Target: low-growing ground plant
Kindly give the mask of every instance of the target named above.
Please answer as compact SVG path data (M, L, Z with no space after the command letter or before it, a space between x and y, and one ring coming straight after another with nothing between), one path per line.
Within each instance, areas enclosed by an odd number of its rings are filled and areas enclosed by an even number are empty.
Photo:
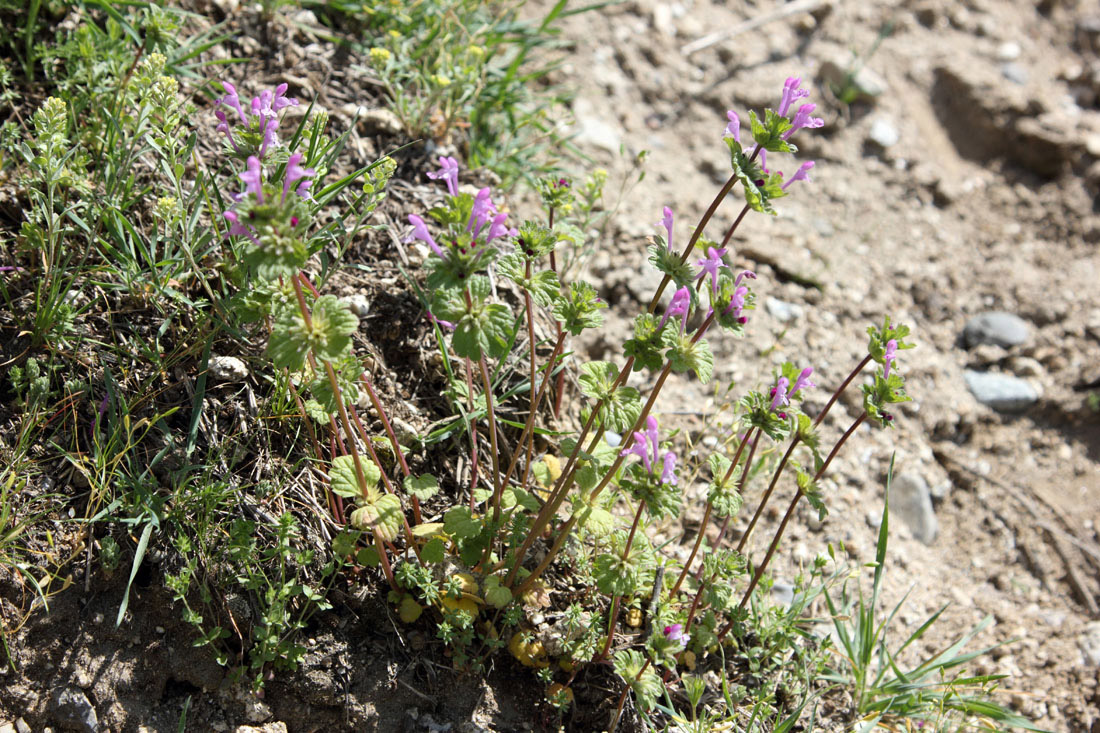
M356 339L360 322L348 303L328 291L343 256L368 229L400 162L396 154L350 168L342 157L347 135L331 134L328 115L289 95L288 83L257 90L249 79L208 82L209 106L179 86L213 35L178 39L183 15L140 4L131 12L93 12L60 43L19 58L28 74L45 59L68 70L8 152L18 159L27 202L19 238L1 268L0 292L26 344L5 385L23 420L0 478L0 566L49 597L22 538L40 505L13 497L29 484L31 457L49 446L82 494L71 518L105 574L121 572L123 590L115 624L125 623L137 574L154 544L172 549L163 578L197 640L258 689L305 652L297 637L337 583L377 585L399 620L435 633L458 673L480 673L509 655L544 683L548 708L565 715L587 675L616 677L602 725L614 731L626 716L657 728L700 730L724 720L750 729L794 730L834 683L853 688L864 722L929 721L936 699L963 726L970 716L1020 725L986 700L984 686L961 706L958 690L994 679L929 680L968 658L956 647L905 673L894 664L874 615L885 550L884 518L872 601L865 605L829 585L820 562L786 611L768 601L769 566L800 507L827 514L823 482L835 457L862 426L889 429L908 398L899 361L910 331L887 316L869 328L866 354L846 373L822 374L809 364L782 363L728 403L732 433L712 450L688 453L662 413L661 392L672 373L709 383L715 366L708 335L743 335L763 283L752 270L734 270L731 239L749 214L776 214L775 202L808 183L814 161L797 161L795 139L822 125L799 78L787 79L775 108L742 117L730 110L721 143L729 153L730 175L689 235L665 206L648 254L662 281L608 360L583 361L572 352L570 338L603 326L606 304L579 274L592 247L606 175L540 177L533 186L543 210L520 221L504 208L503 192L469 185L456 156L439 155L431 208L403 212L410 226L387 234L421 250L422 268L406 272L436 339L450 416L425 436L400 430ZM523 64L565 10L564 0L533 26L472 1L404 4L331 3L328 13L364 15L373 35L366 58L411 136L441 138L464 129L468 161L536 179L527 147L495 138L496 131L545 124L526 89L541 73ZM263 344L263 395L240 398L274 425L247 439L240 425L223 440L207 397L214 344ZM701 525L684 559L654 542L657 528L683 515L688 476L707 482ZM828 643L807 631L803 612L819 596L827 602L849 664L826 666ZM847 389L862 391L860 414L838 430L825 418ZM111 325L95 334L79 325L124 307L143 314L129 330ZM294 476L308 476L292 510L269 512L267 499ZM461 457L462 470L413 470L413 466L453 466L459 461L411 461L421 451ZM828 388L830 397L813 415L802 408L808 390ZM262 481L240 469L252 450L266 458ZM316 521L327 548L303 540L302 520ZM778 525L765 526L772 500L785 502ZM576 368L580 398L567 396L568 368ZM25 30L2 40L10 46L35 33L29 14ZM69 352L96 366L70 372ZM267 20L280 11L274 1L261 7ZM751 514L743 504L763 488ZM199 145L214 135L220 150Z

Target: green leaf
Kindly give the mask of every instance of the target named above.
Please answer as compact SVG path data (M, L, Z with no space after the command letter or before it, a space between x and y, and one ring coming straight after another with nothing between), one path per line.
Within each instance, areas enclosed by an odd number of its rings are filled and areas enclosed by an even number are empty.
M310 347L307 329L301 314L290 308L285 308L280 310L274 322L267 349L268 354L276 368L286 368L293 372L300 371L304 366Z
M421 550L421 558L426 562L432 564L437 564L443 562L445 555L446 544L444 540L440 538L433 538L426 543Z
M457 539L466 539L478 536L482 529L481 522L472 516L472 511L467 506L455 506L446 512L444 519L445 529L449 535Z
M349 350L351 343L351 336L358 328L358 319L346 304L331 295L324 295L317 299L314 305L312 316L313 331L310 345L318 358L323 360L338 361Z
M530 291L536 303L544 307L550 307L560 296L561 284L557 274L551 270L542 270L534 273L530 281L524 281L523 286Z
M332 543L332 553L338 557L345 557L354 553L361 535L360 531L351 531L345 529L334 537Z
M435 477L431 475L424 475L422 476L407 476L404 480L404 488L407 493L415 497L422 502L426 501L436 494L439 488L438 483Z
M586 328L594 328L602 325L604 317L600 310L607 308L607 304L598 298L595 288L585 282L572 282L566 294L552 309L553 314L562 324L563 328L573 335L578 335Z
M705 384L710 380L713 368L713 356L705 338L693 343L690 336L684 334L679 336L677 344L668 351L667 355L674 372L694 371L701 382Z
M510 589L502 585L499 577L491 575L486 578L484 588L484 598L487 604L495 608L501 609L508 605L512 599L512 593Z
M753 138L756 143L769 152L776 152L793 153L797 152L797 148L783 139L782 135L792 128L791 121L770 109L766 109L763 123L759 120L753 111L749 111L750 125Z
M620 369L610 362L594 361L582 365L579 380L582 393L591 399L602 402L598 416L604 426L617 432L629 430L636 422L641 412L641 400L638 391L631 387L621 386L613 390Z
M350 522L353 526L366 530L373 530L384 542L392 542L397 538L403 526L403 518L400 501L397 496L390 494L380 494L373 503L365 504L353 511L350 517Z
M695 276L694 269L689 261L682 261L679 253L672 252L666 247L659 245L653 245L648 248L649 260L659 271L668 276L677 287L689 286L693 281Z
M642 369L655 370L660 369L664 362L664 349L666 344L662 335L662 331L658 329L659 319L653 314L645 313L635 317L634 328L634 337L624 343L624 352L627 357L633 357L634 361L633 370L638 371Z
M362 496L362 491L359 486L353 456L344 454L333 459L329 472L330 484L333 492L345 498L358 499ZM375 462L362 456L360 461L366 483L365 488L368 492L376 487L381 477L381 473Z

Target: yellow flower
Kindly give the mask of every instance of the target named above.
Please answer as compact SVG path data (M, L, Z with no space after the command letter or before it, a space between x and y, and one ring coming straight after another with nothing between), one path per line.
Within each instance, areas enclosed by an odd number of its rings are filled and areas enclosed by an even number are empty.
M392 55L388 49L382 48L370 48L369 55L372 63L377 66L383 65L391 59Z

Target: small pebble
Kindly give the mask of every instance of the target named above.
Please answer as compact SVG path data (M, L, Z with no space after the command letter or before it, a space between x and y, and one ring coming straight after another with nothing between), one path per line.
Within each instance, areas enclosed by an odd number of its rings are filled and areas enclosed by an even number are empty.
M1025 343L1030 338L1030 326L1025 320L1013 314L1005 312L991 311L974 316L965 325L963 332L963 339L968 348L983 344L991 344L1007 348Z
M214 356L210 359L208 371L215 380L226 382L240 382L247 378L249 373L248 368L244 361L239 358L230 356Z
M871 125L868 137L873 142L880 147L884 149L891 147L899 142L900 138L900 134L897 128L891 120L883 117L878 117Z
M1016 60L1021 54L1022 50L1019 44L1013 41L1008 41L998 46L996 53L998 60L1007 62Z
M1026 409L1038 401L1040 395L1031 383L1018 377L1004 374L966 370L964 376L967 386L977 401L1000 412L1018 412Z

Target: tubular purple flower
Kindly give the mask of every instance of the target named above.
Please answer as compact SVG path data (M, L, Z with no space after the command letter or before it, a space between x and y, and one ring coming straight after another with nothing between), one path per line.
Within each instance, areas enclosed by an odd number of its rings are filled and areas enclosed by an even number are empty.
M407 242L417 239L427 244L438 257L445 257L445 253L437 244L430 234L423 219L417 215L409 214L408 219L409 223L413 225L413 231L403 240Z
M663 328L671 316L681 316L681 325L680 332L683 333L685 327L691 300L690 290L686 285L677 290L672 297L670 302L663 315L658 327L658 332Z
M684 633L682 624L677 623L664 627L663 632L664 636L671 642L679 643L684 648L690 640L690 634Z
M454 196L457 195L458 174L459 168L457 161L454 157L448 157L442 156L438 159L441 167L439 171L428 171L427 176L434 180L444 179L450 195Z
M770 410L775 411L780 407L789 404L789 398L787 388L789 384L789 380L785 377L780 377L775 388L770 392L773 397Z
M805 161L799 168L791 177L791 178L784 183L781 188L785 190L796 181L801 181L812 182L812 180L807 173L815 166L815 161Z
M271 145L274 145L277 141L278 120L274 117L268 118L261 117L263 128L263 137L260 150L260 156L262 157L266 155L267 148Z
M724 136L728 137L732 137L739 143L741 142L739 133L740 129L740 122L738 114L732 110L728 110L726 114L727 114L728 123L725 129Z
M801 79L796 77L790 77L785 80L782 96L778 109L776 111L778 115L786 117L792 103L809 95L809 91L800 89Z
M666 206L663 209L663 217L658 223L658 225L663 226L667 232L666 247L670 252L672 248L672 241L674 216L670 207Z
M432 322L437 324L443 328L447 330L455 330L455 324L448 321L437 318L434 314L427 310L428 319Z
M887 342L884 354L884 379L888 379L892 364L896 363L897 343L896 339L891 339Z
M759 159L762 173L766 175L770 175L771 171L767 168L767 151L762 148L759 151Z
M219 120L219 124L215 128L216 132L221 132L225 134L235 152L240 152L239 148L232 135L229 123L225 114L221 109L215 109L215 117Z
M486 187L479 190L475 197L471 212L470 219L467 228L467 232L472 231L475 238L477 237L488 218L490 214L496 214L496 209L491 200L490 188Z
M510 235L511 231L505 223L508 216L506 213L498 213L492 220L486 238L486 244L496 238Z
M743 279L756 279L756 275L753 271L745 270L738 274L735 280L735 287L739 287Z
M716 297L718 290L718 269L728 267L721 259L727 252L726 248L718 248L708 247L707 252L707 257L699 260L697 264L701 269L695 280L703 280L709 274L712 279L712 295Z
M298 106L299 102L296 98L289 98L284 95L288 88L288 83L281 83L274 89L274 98L271 104L271 108L275 113L287 107L294 106Z
M723 313L725 315L732 312L734 317L744 323L748 321L742 315L742 311L745 305L745 297L748 293L748 288L745 286L735 286L735 290L731 297L729 304Z
M677 483L677 478L675 472L677 460L677 455L671 450L665 453L663 458L662 465L661 483L675 486Z
M261 205L264 201L262 186L262 173L259 159L255 156L250 156L247 161L247 170L238 176L246 185L246 193L253 193Z
M659 444L658 421L653 415L648 415L646 421L646 436L652 451L652 459L655 464L658 458Z
M312 177L316 174L314 169L301 167L300 163L304 156L300 153L293 153L287 161L286 172L282 192L281 202L285 200L286 195L295 181L308 177ZM303 198L308 197L308 184L313 183L303 181L297 192L301 197L305 191Z
M800 106L797 112L791 121L793 126L780 137L785 140L789 139L797 130L804 128L808 128L813 129L822 127L825 124L823 118L817 118L809 116L816 108L816 104L806 104Z
M640 432L636 431L632 434L633 440L630 447L621 451L620 456L635 455L639 456L647 473L652 473L651 465L646 443L646 436Z
M240 105L239 97L235 88L231 83L222 81L222 86L226 93L225 96L216 100L216 105L224 104L237 112L242 123L247 123L247 118Z
M816 387L817 385L809 380L814 370L813 367L807 367L801 371L794 384L788 393L788 397L792 396L796 393L803 389Z
M234 211L230 210L223 213L223 217L231 224L227 233L228 236L246 236L256 244L260 243L254 231L240 222L239 215Z

